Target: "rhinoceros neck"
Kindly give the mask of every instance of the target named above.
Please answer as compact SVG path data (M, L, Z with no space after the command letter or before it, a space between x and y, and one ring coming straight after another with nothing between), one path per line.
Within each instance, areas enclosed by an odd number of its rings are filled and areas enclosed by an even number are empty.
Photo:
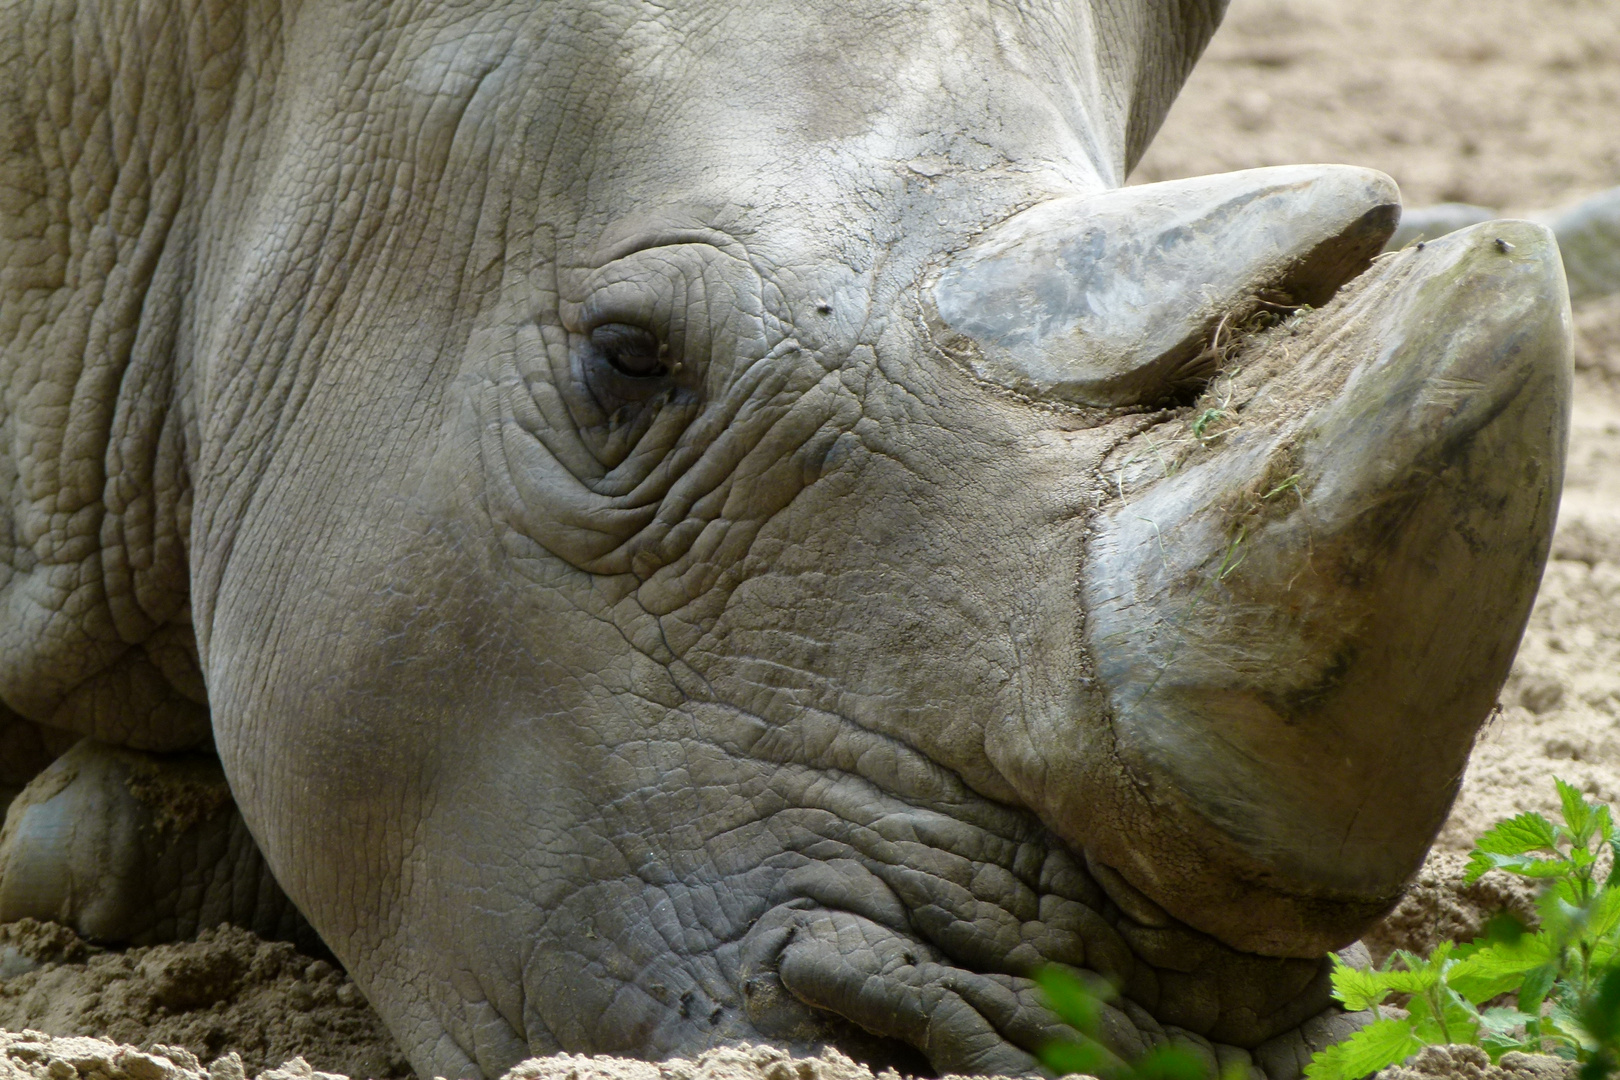
M188 603L189 530L198 415L192 333L199 241L220 159L232 142L222 123L266 59L273 20L256 4L175 4L152 17L116 0L87 3L30 5L0 14L0 36L11 45L0 68L0 112L8 131L26 132L0 150L8 197L0 249L0 384L8 388L0 417L0 612L0 697L30 720L80 734L157 750L206 745L209 721Z

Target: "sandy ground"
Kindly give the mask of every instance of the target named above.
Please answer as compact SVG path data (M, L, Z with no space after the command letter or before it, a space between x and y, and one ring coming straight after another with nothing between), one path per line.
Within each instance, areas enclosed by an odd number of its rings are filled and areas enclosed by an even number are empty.
M360 1077L408 1076L409 1066L357 988L330 962L301 955L287 942L263 942L247 931L227 926L205 932L192 942L116 951L94 950L63 927L26 921L0 927L0 975L10 975L0 982L0 1027L12 1031L35 1030L57 1035L96 1035L124 1044L179 1046L206 1063L234 1052L238 1068L248 1077L296 1057L307 1058L324 1070Z
M1396 177L1410 206L1458 200L1522 212L1560 204L1620 183L1620 7L1612 0L1232 0L1229 14L1134 177L1137 182L1295 162L1343 162L1379 168Z
M1234 0L1229 18L1132 180L1143 182L1270 164L1334 161L1375 166L1395 176L1412 206L1452 199L1524 213L1553 208L1620 182L1620 0ZM0 1027L33 1034L0 1035L0 1079L237 1080L299 1055L265 1080L309 1080L322 1070L357 1076L401 1076L407 1067L351 983L330 965L226 929L193 944L102 954L45 927L0 927ZM1528 909L1528 892L1496 874L1470 889L1460 886L1461 854L1488 823L1524 809L1555 810L1552 776L1561 776L1603 800L1620 801L1620 297L1577 310L1578 391L1568 478L1553 561L1498 713L1482 736L1456 807L1408 900L1369 940L1376 953L1472 935L1495 908ZM755 1049L660 1065L563 1057L521 1067L524 1080L865 1080L866 1070L836 1057L796 1062L775 1051ZM1410 1076L1531 1077L1437 1056L1413 1064ZM102 1035L150 1052L80 1038L52 1040L39 1032L62 1036Z

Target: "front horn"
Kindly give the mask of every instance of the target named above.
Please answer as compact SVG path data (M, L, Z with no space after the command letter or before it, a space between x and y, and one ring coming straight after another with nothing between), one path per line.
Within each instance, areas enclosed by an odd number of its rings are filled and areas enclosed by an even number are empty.
M1346 944L1394 902L1449 812L1477 731L1492 710L1526 624L1550 544L1563 476L1572 378L1569 304L1557 244L1545 227L1499 220L1385 258L1314 318L1268 332L1216 381L1176 432L1157 427L1116 456L1118 500L1095 518L1082 583L1089 649L1111 713L1116 755L1148 808L1136 837L1101 829L1083 843L1176 916L1246 951L1306 956Z

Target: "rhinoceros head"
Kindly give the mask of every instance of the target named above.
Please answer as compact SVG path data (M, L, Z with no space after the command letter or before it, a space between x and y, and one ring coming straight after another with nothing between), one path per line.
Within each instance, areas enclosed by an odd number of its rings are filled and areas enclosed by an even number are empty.
M1221 14L1220 0L852 3L220 3L174 18L106 0L66 38L26 39L62 71L121 72L84 83L111 126L60 114L144 201L82 327L131 365L111 391L175 404L106 452L157 462L156 558L183 558L214 735L238 802L277 877L378 1006L424 1075L493 1075L530 1053L562 1049L664 1055L742 1039L838 1044L871 1060L957 1071L1023 1071L1057 1026L1028 979L1045 962L1090 969L1124 988L1104 1022L1109 1051L1128 1056L1169 1033L1222 1063L1248 1060L1287 1080L1308 1043L1332 1033L1322 953L1348 944L1395 899L1441 823L1523 627L1545 553L1561 474L1569 341L1561 270L1544 229L1490 224L1368 266L1399 216L1393 182L1352 167L1293 167L1120 188ZM97 44L123 34L168 42L165 65ZM88 204L126 207L135 196L81 183Z

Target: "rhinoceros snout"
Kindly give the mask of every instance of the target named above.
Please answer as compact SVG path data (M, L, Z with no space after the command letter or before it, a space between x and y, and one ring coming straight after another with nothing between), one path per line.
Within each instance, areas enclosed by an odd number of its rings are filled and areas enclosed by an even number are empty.
M1174 430L1154 429L1115 456L1116 501L1099 517L1089 548L1084 586L1091 656L1111 714L1113 751L1131 781L1130 807L1109 812L1124 828L1087 830L1077 839L1174 914L1244 950L1301 956L1346 944L1395 900L1449 811L1477 730L1490 713L1527 619L1548 549L1562 479L1570 389L1569 306L1555 242L1543 227L1495 221L1384 259L1324 310L1260 336Z

